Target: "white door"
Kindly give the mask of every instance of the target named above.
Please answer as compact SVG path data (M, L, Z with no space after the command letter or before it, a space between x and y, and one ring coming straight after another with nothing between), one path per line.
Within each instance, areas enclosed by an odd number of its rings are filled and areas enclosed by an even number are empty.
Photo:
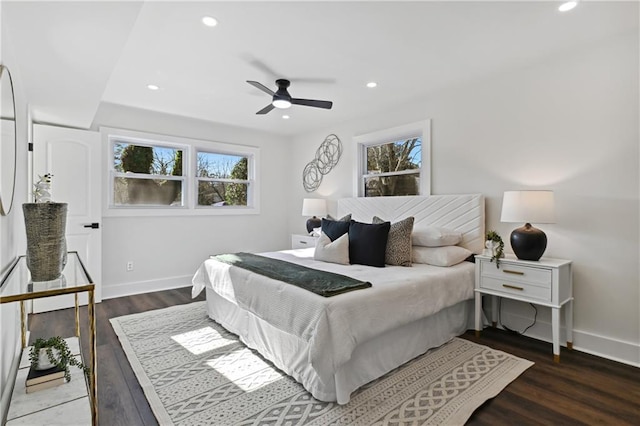
M37 182L40 176L49 173L53 174L51 189L52 201L69 203L66 229L67 247L69 251L77 251L96 285L95 298L96 302L101 301L101 157L102 154L100 133L96 132L43 125L34 125L33 134L33 181ZM40 312L71 307L75 305L73 294L33 300L33 312ZM86 304L86 293L81 293L80 303Z

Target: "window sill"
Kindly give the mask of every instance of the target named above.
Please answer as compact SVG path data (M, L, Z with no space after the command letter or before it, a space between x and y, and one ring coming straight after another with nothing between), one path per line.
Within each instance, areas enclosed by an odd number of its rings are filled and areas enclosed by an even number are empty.
M208 208L208 207L189 208L181 207L171 208L155 207L152 206L148 207L136 207L108 208L103 211L103 217L177 217L206 216L226 216L249 215L255 215L260 214L260 209L253 207L241 207L237 208L225 207Z

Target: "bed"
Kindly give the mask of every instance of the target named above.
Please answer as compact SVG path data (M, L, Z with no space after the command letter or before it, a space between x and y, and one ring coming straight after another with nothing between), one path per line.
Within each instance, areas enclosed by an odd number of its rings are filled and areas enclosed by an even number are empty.
M228 330L238 335L243 342L302 384L316 399L347 404L353 391L434 347L440 346L467 329L473 311L474 265L466 261L447 268L414 262L412 267L388 266L382 268L360 265L343 265L318 261L313 258L314 248L265 253L261 255L347 276L372 283L372 287L324 298L301 288L212 259L206 260L195 273L193 280L193 296L205 289L209 316ZM350 214L354 220L370 223L374 214L391 222L411 216L415 217L414 232L435 226L460 231L463 240L458 244L474 253L481 253L484 242L484 198L478 194L413 197L349 198L338 201L338 216Z

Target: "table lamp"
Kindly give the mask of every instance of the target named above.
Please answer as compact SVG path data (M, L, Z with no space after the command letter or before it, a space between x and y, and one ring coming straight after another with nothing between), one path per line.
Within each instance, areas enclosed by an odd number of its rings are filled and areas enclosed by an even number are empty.
M529 190L525 191L504 191L501 218L501 222L525 222L525 225L512 231L510 238L511 247L518 259L524 260L537 261L542 257L547 245L547 237L543 231L532 226L531 223L555 223L554 195L552 191L540 190Z
M326 204L326 200L322 199L313 199L306 198L303 199L302 216L313 216L307 220L306 224L306 228L309 234L312 232L314 228L317 228L321 226L321 219L316 216L325 216L327 212Z

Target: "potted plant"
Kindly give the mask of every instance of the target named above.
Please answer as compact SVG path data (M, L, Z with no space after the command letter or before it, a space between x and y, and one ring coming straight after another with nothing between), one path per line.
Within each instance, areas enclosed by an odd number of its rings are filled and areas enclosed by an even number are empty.
M491 256L491 262L496 261L496 267L499 268L499 259L504 257L504 243L501 237L497 232L493 231L489 231L486 235L486 239L485 246L490 252Z
M27 266L31 273L31 279L35 282L55 280L59 277L66 263L67 256L65 235L66 231L67 203L51 202L51 188L52 174L44 174L38 182L34 184L34 203L23 203L23 209L27 241Z
M83 363L75 358L71 352L65 340L58 336L47 339L38 338L33 345L29 353L29 357L32 367L39 370L56 367L60 369L64 370L64 377L68 383L71 379L69 366L75 366L83 370L84 374L88 376L89 370ZM46 355L46 359L41 359Z

